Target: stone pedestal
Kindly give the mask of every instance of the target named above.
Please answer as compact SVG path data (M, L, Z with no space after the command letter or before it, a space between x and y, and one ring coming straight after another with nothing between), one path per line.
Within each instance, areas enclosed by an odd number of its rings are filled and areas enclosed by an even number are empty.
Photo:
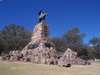
M23 53L23 60L26 61L30 61L34 63L45 64L57 64L57 57L55 47L53 43L49 40L48 35L48 26L46 22L44 21L39 22L37 25L36 25L33 33L32 36L31 40L27 46L25 46L25 47L21 52L22 55Z

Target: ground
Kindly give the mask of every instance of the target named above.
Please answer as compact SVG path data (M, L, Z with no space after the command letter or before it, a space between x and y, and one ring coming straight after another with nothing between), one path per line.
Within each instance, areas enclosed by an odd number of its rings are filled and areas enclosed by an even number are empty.
M16 62L17 63L7 62L8 61L4 62L0 61L0 75L100 75L100 62L94 63L91 64L93 65L83 66L75 65L69 68L67 68L56 66L50 65L36 64L28 63L24 63L20 62L22 63Z

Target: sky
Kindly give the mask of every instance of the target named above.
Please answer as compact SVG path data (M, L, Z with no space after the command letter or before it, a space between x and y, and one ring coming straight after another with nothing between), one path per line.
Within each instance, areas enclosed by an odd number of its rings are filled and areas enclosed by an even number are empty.
M84 38L85 43L88 43L90 38L91 39L94 36L100 36L100 4L99 6L100 2L99 0L0 0L0 29L4 28L5 25L14 24L16 24L24 26L29 30L32 31L35 25L38 21L38 14L37 14L39 10L43 9L47 11L48 13L48 17L47 15L46 20L49 26L49 32L51 37L59 37L63 35L67 30L73 27L77 27L80 28L81 32L85 33L86 35L85 40Z

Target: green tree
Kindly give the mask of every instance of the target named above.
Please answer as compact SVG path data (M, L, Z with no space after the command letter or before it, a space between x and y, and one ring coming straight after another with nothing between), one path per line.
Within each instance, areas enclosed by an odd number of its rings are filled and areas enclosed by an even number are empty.
M1 32L0 30L0 55L2 51L6 49L7 49L7 44L3 37L3 34Z
M91 59L95 59L95 49L92 47L88 45L83 45L79 51L78 52L78 56L81 58L86 60Z
M83 39L85 35L86 34L81 33L79 28L72 28L70 29L64 34L63 39L67 45L71 48L76 51L80 49L80 48L83 44Z
M4 29L1 30L0 35L0 40L1 43L0 46L1 44L0 49L2 51L8 52L10 50L14 50L15 49L20 50L30 41L31 33L30 31L26 30L23 26L12 24L5 26Z
M95 57L100 59L100 37L93 37L90 41L91 46L92 45L96 52L95 55Z
M65 43L67 46L68 47L77 52L79 57L81 57L81 58L86 60L90 59L94 59L95 58L95 54L94 56L95 52L94 48L93 48L88 45L84 43L84 40L85 34L81 32L79 28L72 28L70 29L64 34L63 39Z
M61 38L52 38L52 42L55 44L56 50L60 52L64 52L67 48L67 46L63 39Z

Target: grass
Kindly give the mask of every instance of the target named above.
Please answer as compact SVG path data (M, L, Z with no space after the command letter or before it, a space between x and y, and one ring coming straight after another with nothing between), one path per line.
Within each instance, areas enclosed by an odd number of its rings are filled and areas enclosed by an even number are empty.
M92 65L86 66L82 66L76 65L78 66L75 65L70 68L66 68L57 66L49 65L38 64L26 63L18 63L4 62L0 62L0 75L100 75L100 62L98 63L93 63Z

